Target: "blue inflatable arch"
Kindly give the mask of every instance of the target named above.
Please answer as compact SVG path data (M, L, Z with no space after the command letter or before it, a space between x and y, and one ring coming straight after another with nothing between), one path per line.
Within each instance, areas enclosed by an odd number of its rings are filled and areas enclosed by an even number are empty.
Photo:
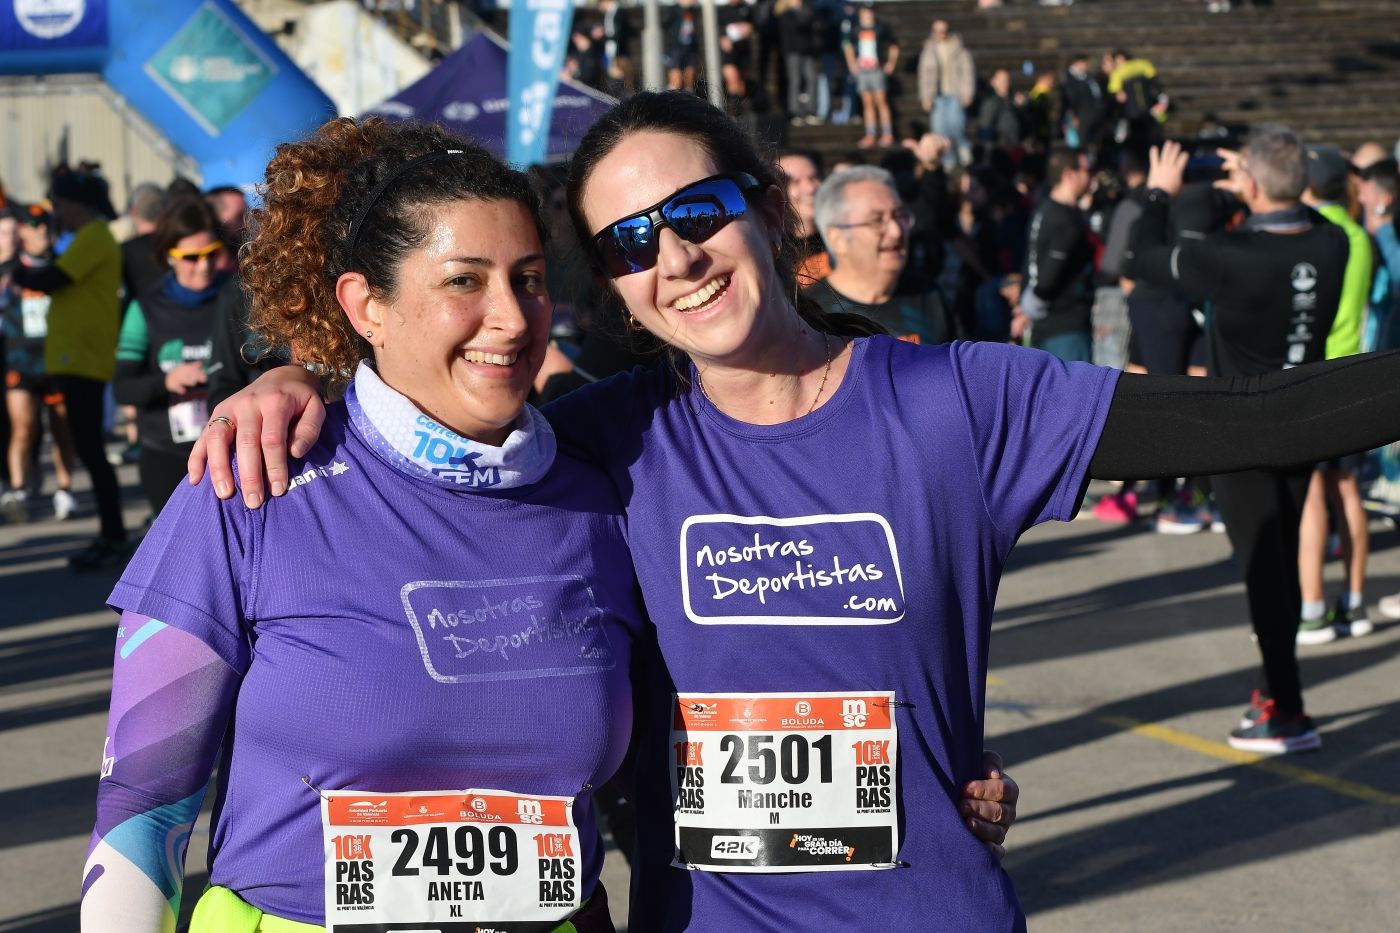
M229 0L15 0L0 4L0 74L97 73L176 148L199 163L204 186L252 184L260 179L277 143L303 136L336 113L334 103L251 21Z

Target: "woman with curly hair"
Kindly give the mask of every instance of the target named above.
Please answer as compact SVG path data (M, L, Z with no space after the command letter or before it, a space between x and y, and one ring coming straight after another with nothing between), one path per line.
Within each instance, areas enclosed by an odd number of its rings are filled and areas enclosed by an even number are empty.
M619 503L606 475L557 449L553 430L524 400L547 347L550 315L536 202L526 179L479 148L434 127L337 120L303 142L278 147L243 267L253 298L254 328L346 388L285 496L258 510L184 483L171 497L109 599L120 611L110 721L82 902L84 930L172 931L180 911L184 848L217 764L218 798L210 837L209 886L194 909L194 931L435 928L594 931L613 929L599 875L603 856L590 793L617 769L631 733L630 657L642 621Z

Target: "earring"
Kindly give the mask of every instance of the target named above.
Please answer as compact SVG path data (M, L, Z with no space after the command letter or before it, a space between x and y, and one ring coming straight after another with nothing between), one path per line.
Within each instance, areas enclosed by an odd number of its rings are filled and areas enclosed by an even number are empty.
M373 336L373 330L366 330L364 335L367 339Z

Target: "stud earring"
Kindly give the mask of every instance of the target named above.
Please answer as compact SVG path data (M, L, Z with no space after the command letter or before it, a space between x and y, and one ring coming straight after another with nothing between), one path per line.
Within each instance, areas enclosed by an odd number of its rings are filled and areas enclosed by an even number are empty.
M369 338L373 336L373 331L371 330L366 330L365 333L365 338Z

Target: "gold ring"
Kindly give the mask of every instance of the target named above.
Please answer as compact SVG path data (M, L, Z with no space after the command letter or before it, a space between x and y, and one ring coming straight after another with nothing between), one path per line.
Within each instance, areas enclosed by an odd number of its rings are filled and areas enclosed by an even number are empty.
M218 423L222 423L228 425L230 429L234 429L234 425L231 419L226 416L216 416L210 420L206 426L206 429L213 426Z

